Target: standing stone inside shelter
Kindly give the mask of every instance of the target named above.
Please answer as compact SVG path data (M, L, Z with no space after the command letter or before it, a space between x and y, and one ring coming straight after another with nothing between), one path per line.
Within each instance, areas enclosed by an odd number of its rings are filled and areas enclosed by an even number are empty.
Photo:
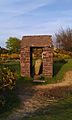
M32 50L32 55L31 53L32 57L32 61L31 59L32 64L31 71L32 69L32 73L35 77L35 75L39 75L42 74L43 68L43 62L42 55L43 49L38 47L36 48L37 47L33 47Z

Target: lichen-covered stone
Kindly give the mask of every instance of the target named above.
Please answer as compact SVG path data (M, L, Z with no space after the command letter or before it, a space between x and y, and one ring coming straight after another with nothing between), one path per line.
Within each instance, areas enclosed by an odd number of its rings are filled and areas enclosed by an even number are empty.
M37 59L35 62L35 75L38 75L39 73L42 62L42 60L41 59Z

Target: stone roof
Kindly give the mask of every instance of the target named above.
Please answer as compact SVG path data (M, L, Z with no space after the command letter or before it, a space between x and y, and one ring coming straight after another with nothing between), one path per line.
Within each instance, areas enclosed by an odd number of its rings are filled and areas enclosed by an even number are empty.
M37 35L39 36L23 36L22 39L21 43L21 47L25 47L26 46L31 47L35 46L33 47L38 47L51 46L52 44L52 38L51 37L53 36L49 35L39 35L41 36Z

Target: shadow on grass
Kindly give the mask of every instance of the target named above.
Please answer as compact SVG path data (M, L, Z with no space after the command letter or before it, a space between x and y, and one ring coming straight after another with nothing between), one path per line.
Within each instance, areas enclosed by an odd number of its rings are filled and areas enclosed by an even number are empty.
M58 60L54 61L53 66L53 76L56 76L60 70L63 66L63 65L67 63L67 60L66 62L63 58L62 60Z
M41 106L40 108L35 111L31 113L28 113L27 116L24 117L20 120L71 120L72 118L72 95L70 95L70 97L69 95L67 99L67 97L63 99L61 99L55 102L53 102L50 104L45 106ZM63 87L62 89L64 89Z
M59 103L54 103L45 107L38 110L34 113L34 115L28 118L24 118L21 120L65 120L63 119L67 120L71 120L72 118L72 99L70 100L68 99L60 102L59 100Z
M4 95L5 101L5 105L2 107L0 107L0 118L3 117L3 118L9 115L12 111L20 106L20 100L18 96L15 91L15 90L11 91L7 91Z

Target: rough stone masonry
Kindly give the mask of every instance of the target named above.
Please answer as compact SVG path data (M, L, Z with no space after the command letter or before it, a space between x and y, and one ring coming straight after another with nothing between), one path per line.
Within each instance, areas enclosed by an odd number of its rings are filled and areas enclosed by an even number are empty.
M31 53L30 52L31 48L36 48L38 47L41 48L39 47L43 48L43 55L42 53L43 57L43 68L42 75L48 77L50 77L51 78L53 74L53 54L52 43L52 39L50 35L39 35L41 36L37 35L39 36L24 36L22 37L21 46L21 56L20 60L21 66L21 74L22 76L26 76L30 77L31 75L31 64L30 66L31 62L31 58L30 60L31 56Z

